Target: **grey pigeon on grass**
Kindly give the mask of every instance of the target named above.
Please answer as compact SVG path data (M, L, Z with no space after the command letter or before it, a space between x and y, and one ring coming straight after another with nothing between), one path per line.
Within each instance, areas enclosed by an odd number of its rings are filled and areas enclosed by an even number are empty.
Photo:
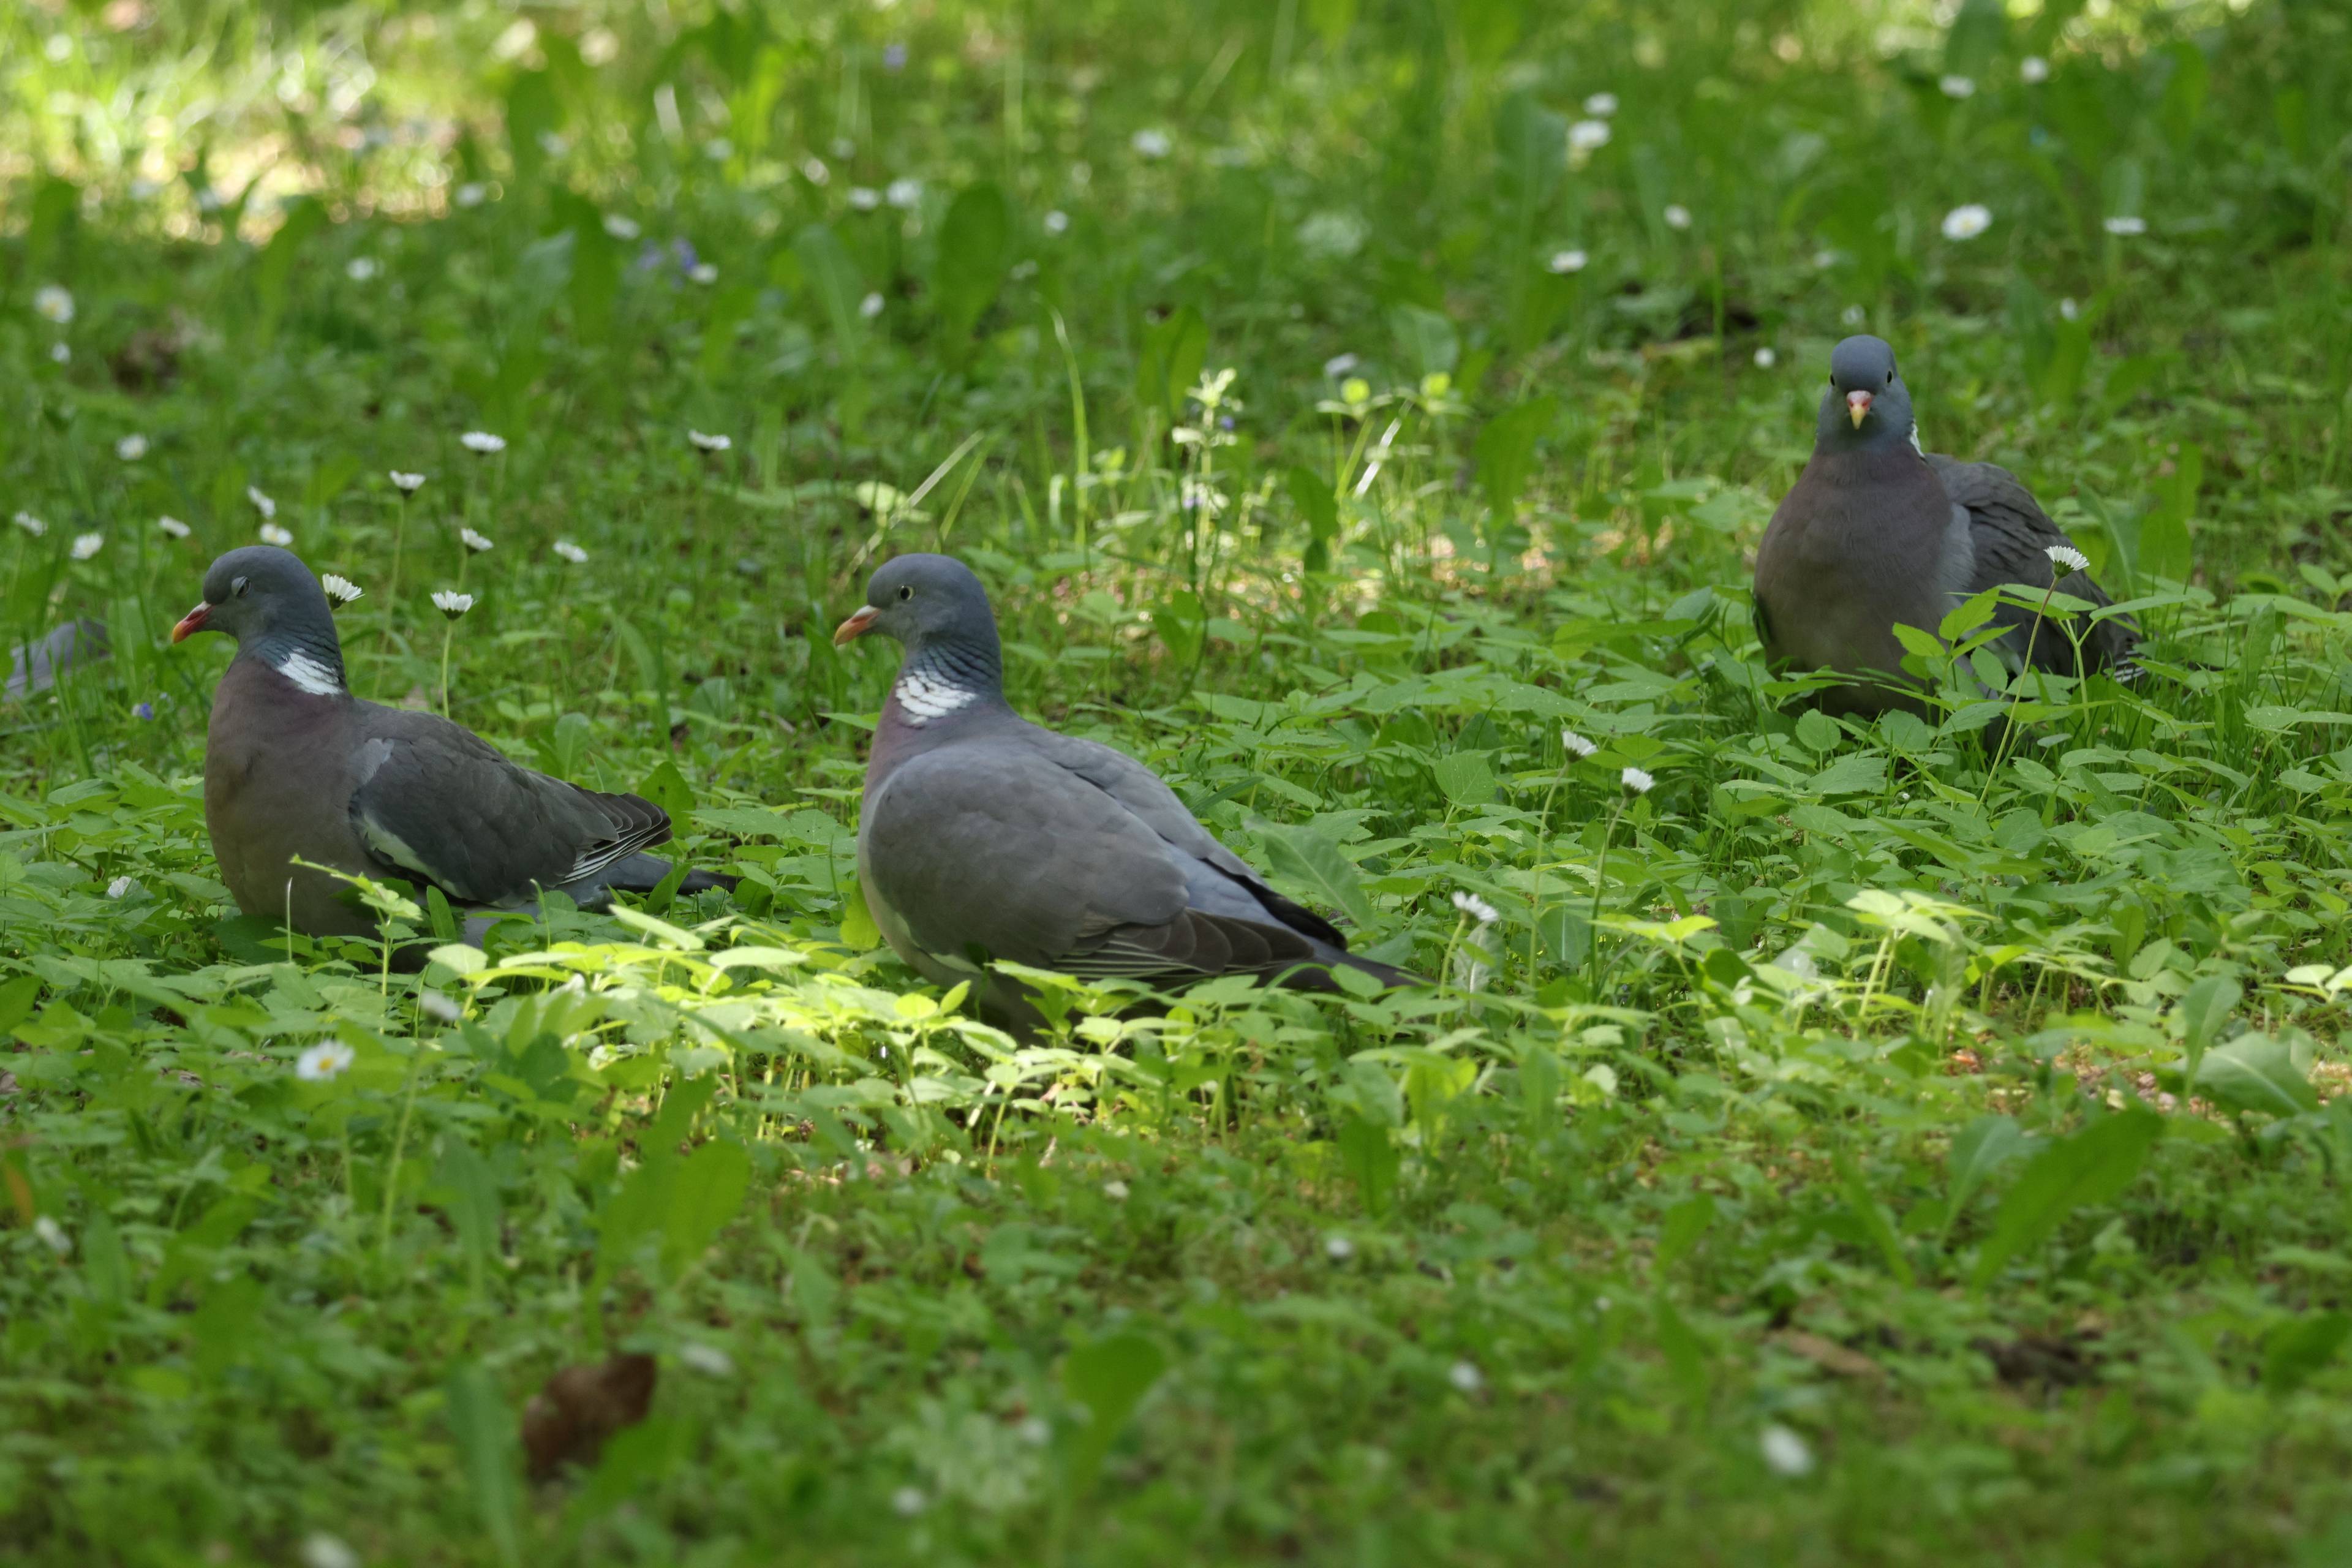
M61 676L110 657L110 640L104 622L85 618L63 624L37 640L10 649L9 669L4 685L0 685L0 699L11 702L48 690Z
M1910 397L1887 342L1865 334L1843 340L1833 351L1811 458L1769 522L1759 550L1754 582L1755 619L1769 666L1798 672L1825 668L1858 679L1821 691L1816 700L1829 712L1871 714L1892 708L1919 709L1916 682L1899 672L1904 651L1892 628L1900 623L1934 634L1952 607L1984 589L2009 583L2043 589L2059 581L2052 552L2060 551L2074 569L2059 584L2061 594L2104 607L2113 600L2080 566L2083 558L2017 477L1998 467L1923 453L1916 439ZM2137 632L2126 617L2050 616L2002 604L1993 617L2007 629L1990 647L2012 671L2033 667L2072 676L2102 669L2129 679Z
M338 635L322 586L299 559L283 549L254 545L222 555L205 574L203 600L172 630L173 643L204 630L233 636L239 647L215 693L205 749L205 819L223 879L244 913L289 922L306 934L373 936L377 922L344 882L289 862L295 858L369 878L436 889L459 910L530 910L542 892L560 891L584 908L607 904L614 890L651 891L672 868L643 851L669 838L672 825L663 809L635 795L593 792L518 766L470 731L443 717L362 701L347 689ZM685 878L683 891L730 884L705 872Z
M997 959L1084 978L1128 977L1167 987L1221 974L1256 973L1301 988L1333 990L1332 969L1353 968L1389 986L1416 983L1410 973L1349 952L1344 936L1327 921L1278 893L1202 826L1168 785L1136 760L1095 742L1061 735L1021 719L1003 698L998 632L984 588L968 567L947 556L912 553L889 562L872 576L866 603L835 630L835 645L877 631L903 645L903 665L879 718L866 772L858 841L860 879L869 910L893 950L923 975L942 985L974 980L985 1016L1026 1031L1040 1016L1023 989L987 965Z

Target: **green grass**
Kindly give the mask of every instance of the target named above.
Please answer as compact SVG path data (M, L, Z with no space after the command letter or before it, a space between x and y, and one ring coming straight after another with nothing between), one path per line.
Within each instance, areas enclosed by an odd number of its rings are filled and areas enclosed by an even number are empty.
M0 642L104 619L115 654L0 716L0 1553L26 1563L1054 1562L2335 1563L2352 1551L2347 1051L2352 711L2347 23L2308 5L1916 10L1751 4L1571 8L1496 1L649 7L150 6L0 17ZM888 653L828 642L874 562L912 547L960 553L993 590L1021 709L1147 759L1227 841L1433 987L1312 999L1219 982L1143 1020L1078 991L1054 1037L1022 1047L950 1008L882 951L854 892L855 801ZM339 618L362 693L453 710L521 761L664 800L694 861L742 873L740 896L508 930L406 980L364 946L292 942L228 904L203 834L198 771L219 640L164 641L214 553L256 537L253 488L310 562L366 590ZM1859 320L1895 342L1931 447L2017 468L2147 625L2153 680L2030 686L2010 736L1945 668L1937 719L1836 725L1759 666L1744 561L1804 456L1827 345ZM517 1426L551 1373L623 1350L658 1358L651 1412L587 1463L528 1481ZM1566 151L1597 91L1619 97L1605 145ZM296 1058L331 1040L353 1065L312 1082ZM1944 215L1973 202L1990 228L1946 240Z

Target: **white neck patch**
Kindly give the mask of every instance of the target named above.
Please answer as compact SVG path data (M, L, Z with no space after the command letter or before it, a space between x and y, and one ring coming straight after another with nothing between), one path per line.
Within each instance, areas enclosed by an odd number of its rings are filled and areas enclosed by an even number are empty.
M909 671L901 675L892 693L908 721L918 726L961 710L977 700L977 693L918 671Z
M326 696L341 694L344 689L341 681L332 670L300 650L293 650L273 667L299 689L309 694Z

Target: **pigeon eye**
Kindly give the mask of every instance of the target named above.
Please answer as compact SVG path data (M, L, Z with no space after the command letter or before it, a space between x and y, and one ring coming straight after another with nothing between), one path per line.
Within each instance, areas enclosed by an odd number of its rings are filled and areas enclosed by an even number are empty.
M913 588L909 585L901 587L898 593L898 596L902 601L909 599L913 596Z
M234 580L232 586L232 595L236 596L242 596L247 591L248 584L248 580L243 576Z
M1891 385L1895 376L1894 373L1891 369L1886 377L1885 384Z

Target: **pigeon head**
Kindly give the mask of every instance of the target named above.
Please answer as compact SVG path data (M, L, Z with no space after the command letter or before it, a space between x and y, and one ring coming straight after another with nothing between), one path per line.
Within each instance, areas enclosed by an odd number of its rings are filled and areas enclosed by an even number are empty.
M833 636L836 647L877 630L900 643L911 658L931 647L986 648L992 657L997 644L995 623L985 590L974 574L957 559L939 554L911 554L896 558L877 570L869 584L866 605L843 622Z
M1832 351L1828 387L1822 396L1818 424L1820 440L1842 446L1875 446L1909 440L1915 421L1908 392L1898 373L1892 346L1875 336L1857 335L1843 340Z
M258 545L236 549L216 559L205 576L202 600L172 630L174 644L199 631L217 631L236 638L241 653L259 656L308 689L341 689L340 642L324 590L309 568L290 552L271 546Z

